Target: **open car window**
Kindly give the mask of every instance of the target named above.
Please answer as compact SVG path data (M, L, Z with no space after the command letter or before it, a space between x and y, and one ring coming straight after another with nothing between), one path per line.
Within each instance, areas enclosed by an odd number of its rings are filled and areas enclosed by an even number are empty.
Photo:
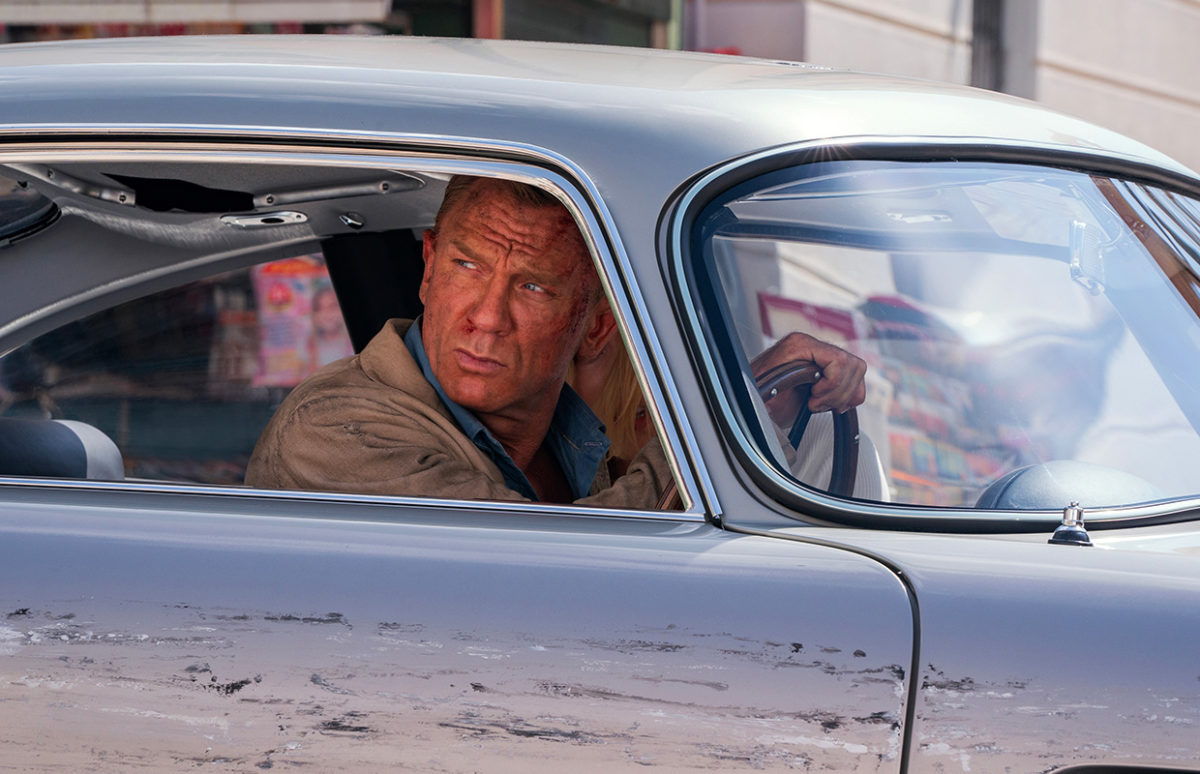
M4 388L2 416L26 419L57 419L87 423L114 440L121 452L126 478L217 484L240 484L255 442L283 395L323 365L354 353L323 258L319 253L278 260L228 272L128 301L53 330L19 347L0 360L0 382Z
M1088 507L1129 505L1200 494L1200 474L1193 462L1200 453L1200 328L1196 273L1200 244L1200 206L1191 198L1135 182L1039 166L956 162L836 161L785 169L756 178L722 194L696 220L693 235L697 264L716 288L708 305L719 320L714 355L735 395L736 422L767 465L805 487L826 490L830 479L798 471L796 453L785 447L792 420L772 417L755 390L748 363L787 332L799 330L858 354L868 363L866 401L857 412L862 435L873 442L885 484L879 494L854 496L903 504L993 509L1062 509L1075 499Z
M450 174L339 165L121 161L10 166L13 221L22 220L21 238L0 249L0 270L9 279L7 321L0 329L0 421L0 475L113 478L190 484L241 485L259 436L290 391L321 367L360 352L390 318L412 319L421 314L421 232L432 225ZM46 464L28 454L31 434L50 423L89 429L114 451L116 462L85 470ZM630 359L619 357L627 400L593 410L636 415L641 444L655 433ZM637 451L633 437L617 443L628 457ZM58 426L43 445L54 447ZM626 459L607 468L619 474Z

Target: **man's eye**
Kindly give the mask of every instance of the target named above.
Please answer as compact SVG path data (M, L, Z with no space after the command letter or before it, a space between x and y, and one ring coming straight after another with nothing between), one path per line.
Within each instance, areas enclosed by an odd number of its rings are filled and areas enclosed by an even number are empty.
M521 285L521 288L532 292L541 293L546 293L547 291L544 287L532 282L526 282Z
M477 264L472 261L464 259L453 259L454 263L459 266L466 269L473 270L477 268Z

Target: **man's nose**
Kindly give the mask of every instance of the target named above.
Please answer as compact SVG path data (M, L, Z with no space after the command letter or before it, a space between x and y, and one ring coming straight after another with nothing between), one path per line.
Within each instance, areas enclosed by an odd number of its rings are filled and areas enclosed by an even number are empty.
M511 327L511 316L509 308L510 298L509 283L495 272L484 282L474 303L468 310L468 321L475 327L486 332L501 334L507 333Z

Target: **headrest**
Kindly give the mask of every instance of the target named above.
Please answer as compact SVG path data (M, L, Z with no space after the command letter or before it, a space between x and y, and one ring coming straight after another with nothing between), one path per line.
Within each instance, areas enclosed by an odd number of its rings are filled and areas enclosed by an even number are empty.
M97 428L82 422L71 420L47 420L0 417L0 475L120 480L124 475L122 456L116 444Z

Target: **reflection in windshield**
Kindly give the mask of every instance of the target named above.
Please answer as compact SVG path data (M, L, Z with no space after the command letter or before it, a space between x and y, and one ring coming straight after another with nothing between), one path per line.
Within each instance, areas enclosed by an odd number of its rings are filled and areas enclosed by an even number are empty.
M849 161L817 164L772 173L734 190L706 210L700 223L704 258L724 292L719 304L738 345L737 369L790 330L801 331L850 350L869 362L867 402L859 408L860 425L878 448L892 502L948 506L1062 509L1072 498L1088 506L1119 505L1200 494L1200 475L1192 461L1200 457L1200 333L1196 267L1200 253L1200 206L1186 197L1137 184L1055 169L984 163L922 163Z

